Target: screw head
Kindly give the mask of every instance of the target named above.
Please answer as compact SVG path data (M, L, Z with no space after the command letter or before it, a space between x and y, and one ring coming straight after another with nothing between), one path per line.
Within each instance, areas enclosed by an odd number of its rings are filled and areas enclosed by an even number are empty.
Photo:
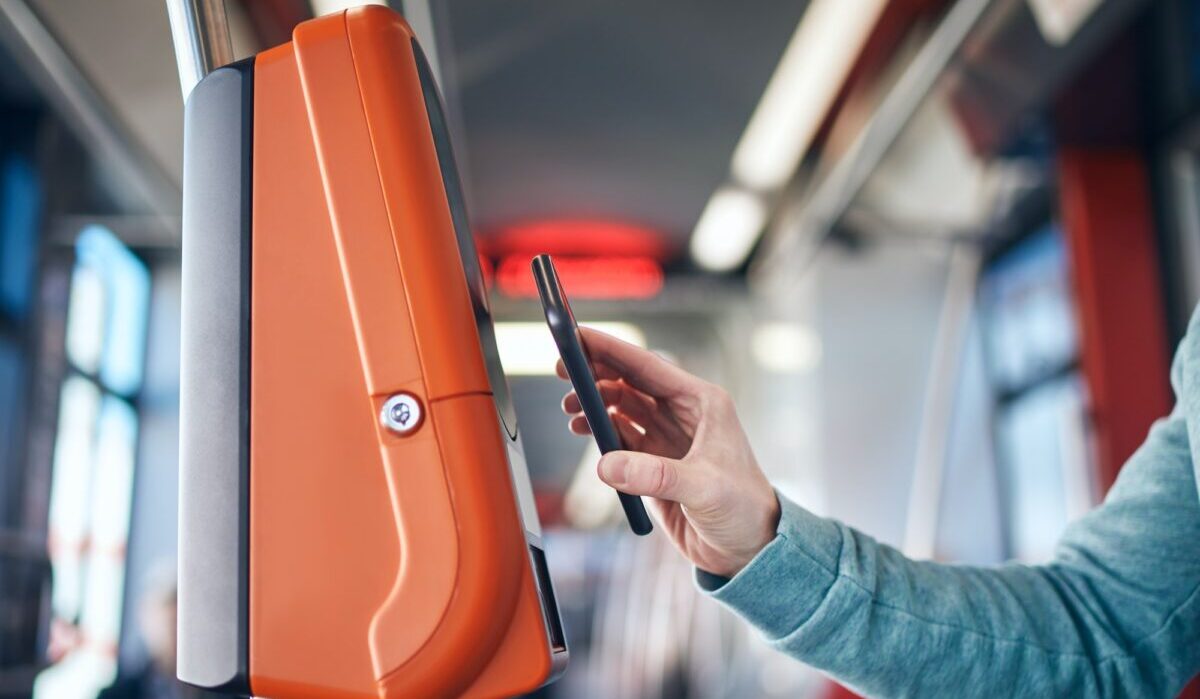
M414 395L407 393L399 393L390 397L384 404L380 413L381 424L393 432L400 435L407 435L415 431L422 421L423 414L420 401Z

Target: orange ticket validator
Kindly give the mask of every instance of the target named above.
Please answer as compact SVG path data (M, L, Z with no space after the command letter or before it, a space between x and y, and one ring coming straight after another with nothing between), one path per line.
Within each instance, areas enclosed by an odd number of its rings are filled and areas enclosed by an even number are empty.
M392 10L371 5L299 24L291 42L211 73L193 91L186 108L184 195L180 510L179 677L192 685L266 697L499 697L528 692L562 673L568 653L543 552L540 528L507 385L498 360L491 317L435 83L409 26Z

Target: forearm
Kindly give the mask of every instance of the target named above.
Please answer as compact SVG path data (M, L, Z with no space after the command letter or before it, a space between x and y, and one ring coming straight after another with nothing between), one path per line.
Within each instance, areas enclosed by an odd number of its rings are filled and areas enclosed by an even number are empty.
M1058 694L1164 696L1178 688L1180 671L1166 666L1155 651L1161 644L1187 644L1181 629L1164 623L1153 638L1126 638L1117 630L1100 594L1073 565L979 569L913 561L846 526L816 517L784 499L779 536L740 574L730 581L699 574L700 584L759 628L780 649L874 696L1054 695Z

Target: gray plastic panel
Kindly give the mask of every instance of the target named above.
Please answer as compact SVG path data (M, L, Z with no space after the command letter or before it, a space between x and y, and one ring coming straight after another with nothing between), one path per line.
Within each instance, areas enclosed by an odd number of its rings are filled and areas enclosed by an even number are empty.
M186 104L182 248L182 305L180 431L178 677L189 684L248 695L248 585L250 196L252 142L252 62L247 61L214 71L198 84Z

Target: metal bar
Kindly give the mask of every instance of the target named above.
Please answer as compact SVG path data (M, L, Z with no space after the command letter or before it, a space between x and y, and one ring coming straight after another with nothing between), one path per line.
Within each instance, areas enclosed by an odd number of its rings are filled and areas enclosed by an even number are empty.
M1026 0L957 0L886 95L845 153L806 191L807 196L782 212L764 240L750 270L752 283L768 287L786 285L812 254L812 248L824 240L854 202L916 113L929 101L942 79L970 66L956 66L961 51L969 45L972 54L980 52L977 43L987 44L998 37L988 35L1019 17L1029 17ZM1044 49L1046 77L1035 95L1019 95L1029 103L1013 113L1012 120L1040 107L1063 80L1070 75L1146 4L1146 0L1113 0L1096 9L1070 41L1070 47L1058 45ZM1006 128L1017 126L1013 120Z
M757 280L781 274L787 277L811 248L803 244L802 238L822 238L843 215L932 90L972 31L995 0L958 0L925 43L892 89L886 94L870 120L857 136L848 150L802 204L798 215L786 217L788 225L778 227L764 243L764 250L754 261L751 272Z
M473 178L470 171L469 145L462 110L463 85L453 45L450 13L447 3L432 2L428 0L391 0L388 5L401 13L409 24L423 50L442 98L444 115L448 125L458 170L468 210L473 210Z
M955 245L950 255L944 297L937 329L919 430L914 472L910 493L904 541L904 554L919 559L933 558L935 551L948 445L953 420L955 396L957 392L965 343L972 313L981 257L976 246L960 242Z
M409 24L425 52L434 80L442 91L444 100L445 85L441 62L442 55L439 49L439 42L435 27L433 15L429 0L400 0L399 5L403 16Z
M224 0L166 0L183 97L185 101L197 83L215 69L232 62L234 58Z

